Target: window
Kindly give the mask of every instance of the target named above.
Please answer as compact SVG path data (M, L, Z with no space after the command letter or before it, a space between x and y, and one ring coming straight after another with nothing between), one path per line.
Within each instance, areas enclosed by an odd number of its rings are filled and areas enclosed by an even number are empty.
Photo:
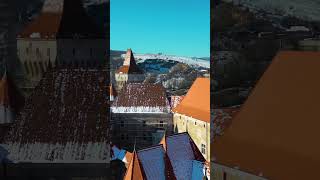
M143 127L147 126L146 125L146 121L143 121Z
M206 126L206 124L204 124L204 129Z
M203 144L201 144L201 152L202 154L206 154L206 146Z
M124 136L125 138L124 134L121 134L121 140L124 140Z
M50 56L50 48L47 48L47 56Z
M27 74L29 74L29 70L27 62L24 63L25 69Z
M93 53L93 49L91 47L90 49L90 57L92 57Z
M197 122L195 120L195 125L197 125Z
M123 127L124 127L124 121L121 121L120 126Z
M36 62L34 62L35 74L36 75L38 75L38 67Z
M223 172L223 180L227 180L227 176L226 172Z
M146 138L146 134L143 134L143 140L144 140L148 139Z
M39 52L39 48L36 48L36 55L37 55L41 54Z
M159 126L162 127L164 127L163 121L160 121L160 122Z

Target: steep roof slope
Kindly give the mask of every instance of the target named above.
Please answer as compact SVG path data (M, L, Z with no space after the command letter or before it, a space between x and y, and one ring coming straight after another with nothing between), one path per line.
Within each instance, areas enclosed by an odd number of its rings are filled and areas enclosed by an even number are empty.
M319 116L320 88L318 81L320 73L319 69L320 65L320 52L280 52L274 59L272 63L260 80L251 94L223 136L216 139L211 148L213 160L219 163L232 167L238 167L242 170L258 175L261 174L265 177L276 180L289 179L316 179L318 176L318 169L320 162L320 144L317 143L320 136L319 126L320 126Z
M69 38L74 36L85 37L103 37L103 32L100 30L98 28L86 13L81 0L45 0L42 9L41 13L29 24L25 28L18 36L20 38L43 38L47 39L64 38Z
M208 78L197 78L191 87L186 95L181 102L177 107L173 109L173 112L175 112L189 116L209 123L210 121L210 79Z
M56 70L48 71L27 101L24 108L5 140L12 160L19 161L72 161L77 160L92 161L104 161L108 158L106 152L109 151L107 145L109 138L108 126L109 121L108 108L108 88L106 83L108 74L106 71L91 69L87 70L71 69L60 69Z
M135 59L133 53L131 49L128 49L126 53L125 59L123 64L124 65L120 67L117 71L117 73L132 74L143 74L143 73L139 67L137 65L135 61Z
M158 84L144 83L127 83L122 89L119 93L117 98L113 103L111 108L113 112L117 113L126 112L152 112L159 113L166 112L166 113L170 112L170 106L168 100L166 96L166 92L163 86Z

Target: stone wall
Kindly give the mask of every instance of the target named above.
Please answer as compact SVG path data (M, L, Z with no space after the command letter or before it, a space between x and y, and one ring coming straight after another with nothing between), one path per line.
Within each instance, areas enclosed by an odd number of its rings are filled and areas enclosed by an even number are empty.
M194 118L179 114L180 113L174 113L173 117L174 133L177 133L188 132L190 136L193 140L204 157L207 161L210 161L210 123L195 119Z
M166 132L166 134L170 134L173 132L172 125L172 113L113 113L111 118L112 136L112 142L117 145L122 147L128 150L133 150L134 145L136 141L136 150L148 147L159 143L160 139L157 133Z

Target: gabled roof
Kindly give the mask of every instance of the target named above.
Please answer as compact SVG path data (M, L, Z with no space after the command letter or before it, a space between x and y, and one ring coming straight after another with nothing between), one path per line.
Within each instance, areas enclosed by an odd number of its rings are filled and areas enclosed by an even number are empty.
M117 73L132 74L143 74L143 73L139 67L137 65L135 61L135 59L133 53L131 49L128 49L126 53L125 59L123 64L124 65L120 67L117 71Z
M75 36L82 37L103 37L103 33L98 28L86 13L81 0L46 0L43 5L41 13L29 24L25 28L20 34L19 32L18 38L53 39L60 38L70 38Z
M159 84L143 83L127 83L120 91L118 95L111 108L112 112L119 113L124 112L122 113L129 112L147 112L164 113L162 112L169 113L170 111L170 106L168 100L166 96L166 92L163 86Z
M24 104L24 98L21 93L20 93L7 73L8 72L5 72L0 82L0 106L3 106L7 108L10 108L16 112L17 112L21 109ZM1 119L0 121L1 123Z
M112 84L110 84L109 89L110 96L116 97L117 95L117 93L115 89Z
M143 172L137 171L137 175L141 177L140 174L145 174L145 179L155 179L153 178L170 180L183 179L198 179L204 175L203 172L204 168L207 167L207 163L202 155L195 145L193 141L187 133L181 133L173 135L169 136L164 136L159 145L154 146L144 149L138 151L136 158L140 163L139 169ZM134 177L133 168L129 166L126 174L125 180L131 180L130 178L126 179L128 177ZM134 160L133 158L130 164L133 164Z
M177 107L173 109L173 113L174 112L188 116L210 123L210 79L208 78L197 78L191 87L186 95L181 102Z
M139 159L137 154L135 150L133 153L133 156L128 168L125 175L123 179L126 180L142 180L146 179L144 173L143 169L141 167Z
M107 93L108 89L106 84L107 78L107 72L102 70L90 69L57 69L47 72L29 97L23 110L12 127L5 141L9 148L12 160L17 161L69 161L107 161L109 154L108 143L109 139L108 122L108 110Z
M285 179L318 179L318 169L320 162L320 144L317 143L320 136L319 128L320 124L319 118L320 86L318 82L320 74L320 52L301 52L285 51L277 54L269 67L259 81L249 97L222 137L218 137L212 145L212 156L215 162L231 167L237 167L241 170L257 175L261 174L268 179L280 180Z

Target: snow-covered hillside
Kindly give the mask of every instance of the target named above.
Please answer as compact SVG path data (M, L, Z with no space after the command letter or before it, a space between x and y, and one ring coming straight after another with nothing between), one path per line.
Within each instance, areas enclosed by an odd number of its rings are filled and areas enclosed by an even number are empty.
M240 4L246 7L247 7L252 11L257 11L261 10L265 11L269 13L280 15L291 15L300 18L304 20L311 20L320 21L320 1L318 0L224 0L222 1L229 2L234 2L235 5Z
M150 59L169 60L175 61L187 64L193 66L198 66L206 68L210 68L210 62L207 60L196 58L184 57L171 55L155 54L134 54L135 58L138 64L139 63L143 62L146 60ZM125 54L120 55L124 58L125 56Z

